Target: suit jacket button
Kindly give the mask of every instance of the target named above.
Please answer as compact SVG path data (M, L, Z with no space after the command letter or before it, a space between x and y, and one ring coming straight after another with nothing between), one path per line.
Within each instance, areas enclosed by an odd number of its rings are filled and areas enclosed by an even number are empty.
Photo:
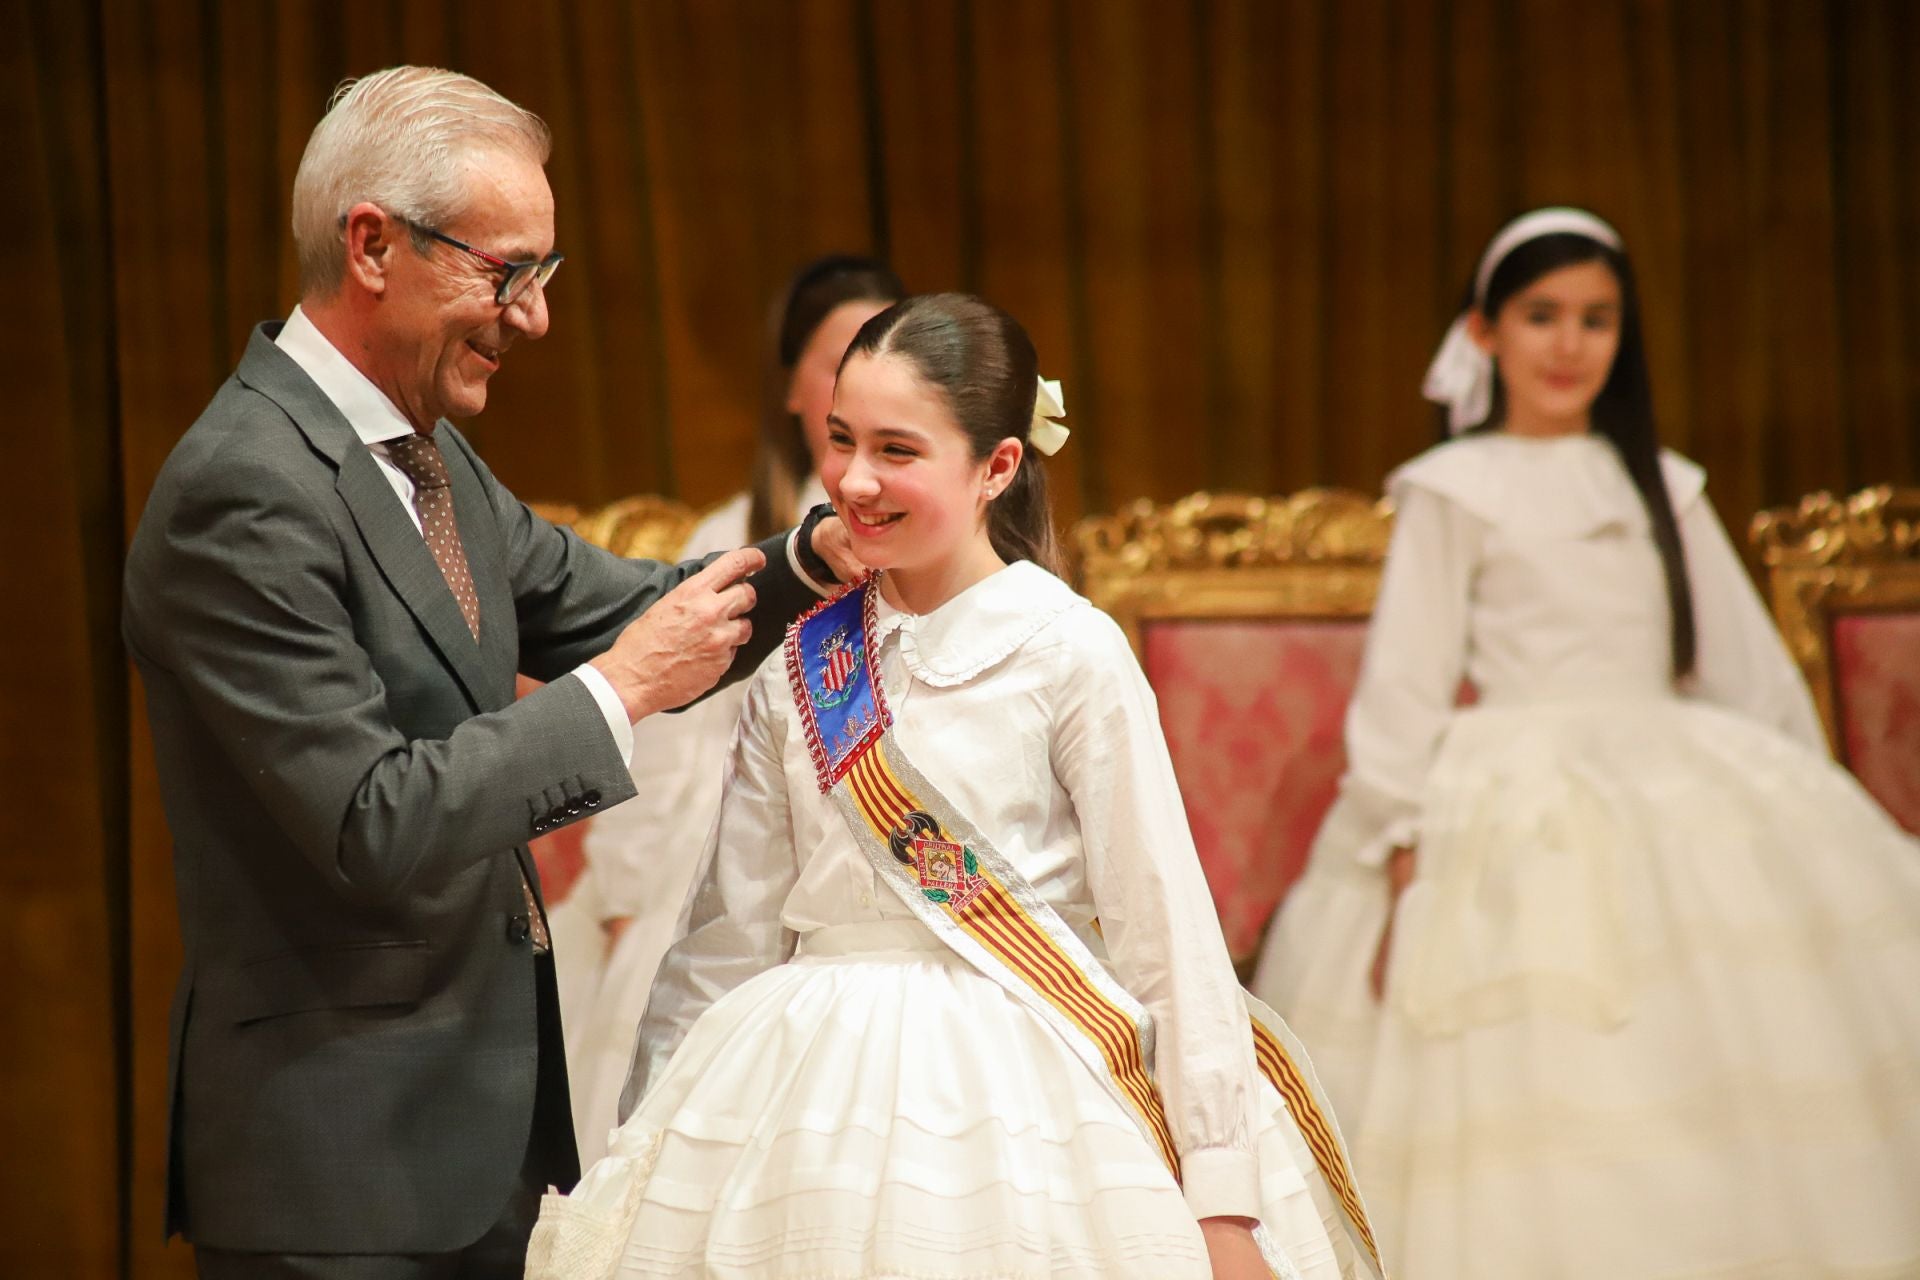
M531 826L532 832L536 835L542 834L547 830L550 825L549 821L545 815L534 817Z
M510 943L519 944L526 942L530 936L530 926L528 917L524 915L512 915L507 922L507 937Z
M601 801L601 794L596 790L587 790L580 798L581 802L590 809L598 806Z
M565 805L557 805L547 813L546 820L550 826L556 826L565 822L568 816L568 811Z

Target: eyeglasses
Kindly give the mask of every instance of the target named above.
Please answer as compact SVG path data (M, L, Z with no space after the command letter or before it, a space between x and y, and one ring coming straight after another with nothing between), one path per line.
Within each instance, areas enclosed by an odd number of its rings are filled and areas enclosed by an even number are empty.
M536 280L544 288L564 259L562 254L553 251L538 261L510 261L476 248L430 227L422 226L395 215L397 219L424 235L470 254L504 274L495 292L496 305L506 307L522 297Z

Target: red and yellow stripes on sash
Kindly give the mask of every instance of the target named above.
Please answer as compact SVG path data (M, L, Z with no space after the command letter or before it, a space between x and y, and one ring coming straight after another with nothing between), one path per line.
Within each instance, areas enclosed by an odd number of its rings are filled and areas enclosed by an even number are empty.
M1181 1167L1159 1094L1143 1059L1138 1028L1128 1013L1113 1003L1033 919L983 862L980 871L988 886L960 914L941 904L950 919L1084 1034L1098 1050L1114 1083L1140 1116L1177 1181ZM859 755L844 779L863 819L884 844L891 832L903 825L908 812L925 810L885 759L886 738Z
M1381 1265L1378 1248L1336 1135L1317 1103L1306 1080L1284 1045L1256 1018L1251 1018L1257 1067L1286 1102L1299 1129L1310 1150L1321 1173L1346 1211L1377 1267Z

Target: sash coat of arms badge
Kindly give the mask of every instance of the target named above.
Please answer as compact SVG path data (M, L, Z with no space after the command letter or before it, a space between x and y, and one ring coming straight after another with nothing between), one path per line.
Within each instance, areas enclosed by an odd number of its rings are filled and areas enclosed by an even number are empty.
M956 914L964 911L986 886L978 872L977 861L971 849L951 841L923 837L910 840L909 847L922 891L930 900L947 903Z
M974 850L970 847L947 838L935 819L924 811L915 810L906 814L902 824L889 833L888 842L894 857L913 869L921 891L929 901L948 906L955 914L963 913L987 887Z
M850 642L853 638L851 625L844 625L832 630L820 643L820 690L814 701L822 710L837 707L849 697L851 680L864 656L864 646Z

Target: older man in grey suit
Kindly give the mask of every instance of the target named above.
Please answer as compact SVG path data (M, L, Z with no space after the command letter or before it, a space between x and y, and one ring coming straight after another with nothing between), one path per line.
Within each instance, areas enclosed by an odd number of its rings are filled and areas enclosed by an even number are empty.
M815 546L845 535L819 511L798 532L699 565L621 561L540 520L496 480L447 418L475 415L508 348L547 331L545 288L557 265L544 124L479 83L453 73L406 67L363 79L339 97L311 135L293 190L303 298L287 322L257 329L239 366L163 466L129 552L123 631L144 679L175 859L185 963L173 1010L168 1226L195 1241L202 1276L517 1276L541 1190L577 1179L551 966L527 839L628 797L631 724L752 669L829 574ZM548 682L516 703L516 670Z

